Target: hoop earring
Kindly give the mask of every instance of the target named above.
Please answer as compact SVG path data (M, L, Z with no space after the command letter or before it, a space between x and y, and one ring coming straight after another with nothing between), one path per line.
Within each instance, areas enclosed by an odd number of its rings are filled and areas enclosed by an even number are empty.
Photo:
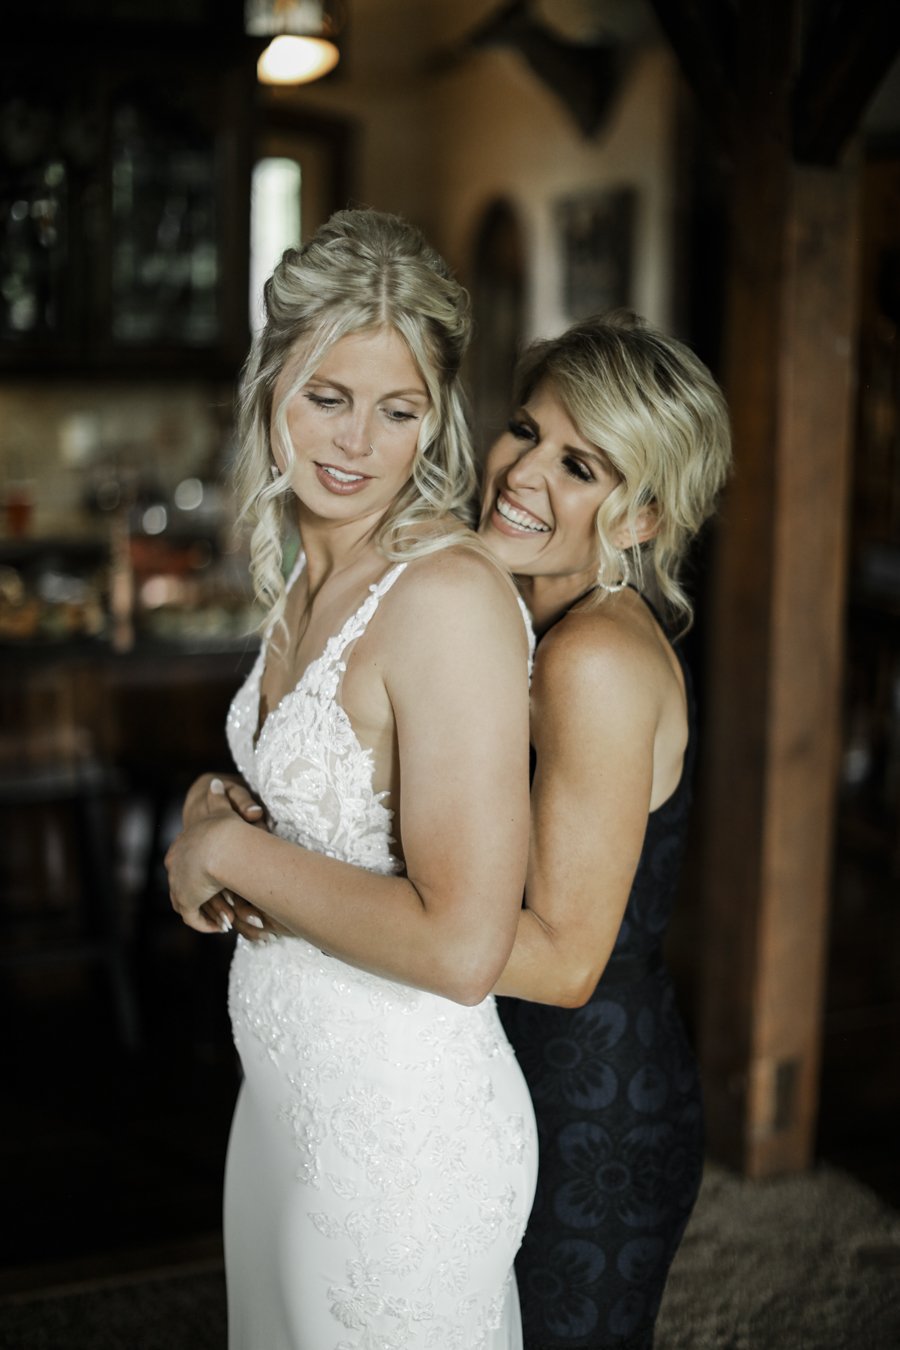
M628 559L621 550L616 550L616 557L620 565L621 573L619 580L611 583L604 580L604 567L602 563L598 570L596 586L608 594L615 594L623 590L628 585L629 571Z

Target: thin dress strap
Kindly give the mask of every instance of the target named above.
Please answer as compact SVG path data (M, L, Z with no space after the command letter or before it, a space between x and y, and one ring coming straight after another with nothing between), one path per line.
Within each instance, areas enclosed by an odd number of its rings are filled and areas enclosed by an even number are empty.
M285 595L289 594L297 580L304 570L306 562L305 554L301 549L285 581ZM269 640L276 624L270 619L265 626L258 656L260 666L262 666Z
M286 580L286 591L290 591L305 567L306 562L305 553L300 549L296 560Z
M319 667L317 685L320 690L336 699L343 674L346 670L348 650L364 633L383 596L388 592L407 567L407 562L399 562L377 582L369 585L369 593L358 608L345 622L340 631L329 639L320 658L312 664Z
M531 613L522 597L518 594L517 599L525 626L528 645L528 660L527 664L529 683L532 677L536 640Z

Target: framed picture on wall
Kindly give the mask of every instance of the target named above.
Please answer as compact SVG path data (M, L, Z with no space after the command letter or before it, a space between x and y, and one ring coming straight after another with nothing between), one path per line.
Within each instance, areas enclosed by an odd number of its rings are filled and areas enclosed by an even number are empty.
M605 310L631 304L631 289L634 227L638 194L633 186L587 192L559 199L555 205L554 212L561 257L562 302L568 321L574 321Z

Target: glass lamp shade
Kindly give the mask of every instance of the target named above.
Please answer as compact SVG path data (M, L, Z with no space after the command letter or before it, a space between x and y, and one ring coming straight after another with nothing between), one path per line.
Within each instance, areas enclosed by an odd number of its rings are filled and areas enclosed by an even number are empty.
M333 42L320 38L279 34L273 38L260 57L257 64L257 75L260 82L275 85L285 85L311 82L325 75L337 65L339 58L339 50Z
M257 64L258 79L265 84L287 85L311 82L330 72L338 63L339 51L336 41L343 24L343 0L244 0L245 29L250 36L270 39Z

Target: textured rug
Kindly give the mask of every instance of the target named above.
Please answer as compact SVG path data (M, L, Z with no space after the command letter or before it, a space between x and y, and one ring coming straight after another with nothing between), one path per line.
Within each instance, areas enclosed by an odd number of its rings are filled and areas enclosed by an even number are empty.
M768 1182L748 1182L709 1164L696 1210L670 1276L659 1324L656 1350L897 1350L900 1345L900 1214L845 1174L824 1167L800 1177ZM208 1262L181 1269L109 1277L6 1297L0 1304L0 1350L225 1350L224 1281L221 1270Z
M707 1164L701 1194L669 1277L658 1326L655 1350L900 1350L900 1214L846 1174L824 1167L800 1176L764 1182L750 1182Z

